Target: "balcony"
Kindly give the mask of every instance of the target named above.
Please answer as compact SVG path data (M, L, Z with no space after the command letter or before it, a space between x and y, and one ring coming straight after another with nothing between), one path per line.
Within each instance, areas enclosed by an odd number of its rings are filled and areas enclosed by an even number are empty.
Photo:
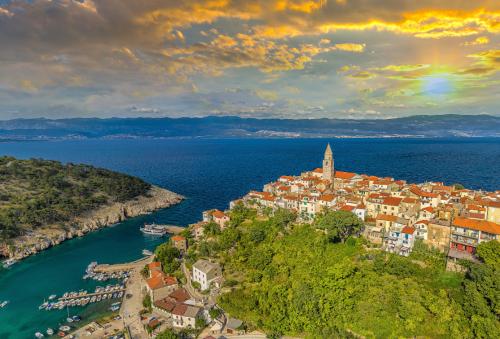
M467 245L476 246L478 245L478 240L453 234L451 237L452 241L455 242Z

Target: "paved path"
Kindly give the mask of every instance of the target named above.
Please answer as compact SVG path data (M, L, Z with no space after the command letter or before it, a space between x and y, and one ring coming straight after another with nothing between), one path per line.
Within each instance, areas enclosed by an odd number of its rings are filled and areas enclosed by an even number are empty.
M193 287L191 283L191 277L190 273L187 269L184 262L182 262L181 267L187 282L185 286L184 286L190 295L195 298L197 302L203 302L204 296L194 288Z
M130 277L127 283L125 295L120 310L120 314L122 317L124 325L129 327L132 338L136 339L148 338L147 334L142 325L139 313L143 308L142 301L143 297L141 289L142 285L141 282L142 280L141 271L145 264L152 261L153 255L146 260L140 263L142 265L137 265L131 272ZM132 295L130 299L126 297L127 294Z

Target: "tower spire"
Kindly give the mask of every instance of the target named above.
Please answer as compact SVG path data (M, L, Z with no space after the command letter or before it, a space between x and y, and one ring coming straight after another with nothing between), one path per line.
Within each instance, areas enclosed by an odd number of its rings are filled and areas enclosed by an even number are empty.
M328 143L326 148L325 150L323 164L323 179L328 180L333 184L334 180L334 164L333 153L330 144Z

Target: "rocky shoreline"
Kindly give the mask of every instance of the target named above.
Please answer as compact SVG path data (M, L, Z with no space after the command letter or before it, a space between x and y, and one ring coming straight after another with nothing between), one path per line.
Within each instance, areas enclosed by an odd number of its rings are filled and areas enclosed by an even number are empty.
M63 224L50 225L41 229L38 229L20 237L11 240L9 244L3 243L0 244L0 254L8 258L12 258L18 260L22 259L73 238L82 236L92 231L118 223L130 218L150 213L157 210L169 207L178 203L185 198L180 195L162 188L153 185L147 194L128 201L123 203L114 203L110 205L106 205L98 209L78 217L71 221Z

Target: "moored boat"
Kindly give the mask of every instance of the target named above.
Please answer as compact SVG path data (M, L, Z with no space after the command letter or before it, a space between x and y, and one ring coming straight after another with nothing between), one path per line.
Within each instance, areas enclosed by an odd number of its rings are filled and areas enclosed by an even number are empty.
M36 338L44 338L44 335L40 332L36 332L35 335Z
M48 328L46 331L47 335L52 336L54 334L54 330L52 328Z
M143 233L149 235L159 236L163 236L166 235L167 232L165 228L161 226L154 224L145 224L144 227L141 227L140 230Z

